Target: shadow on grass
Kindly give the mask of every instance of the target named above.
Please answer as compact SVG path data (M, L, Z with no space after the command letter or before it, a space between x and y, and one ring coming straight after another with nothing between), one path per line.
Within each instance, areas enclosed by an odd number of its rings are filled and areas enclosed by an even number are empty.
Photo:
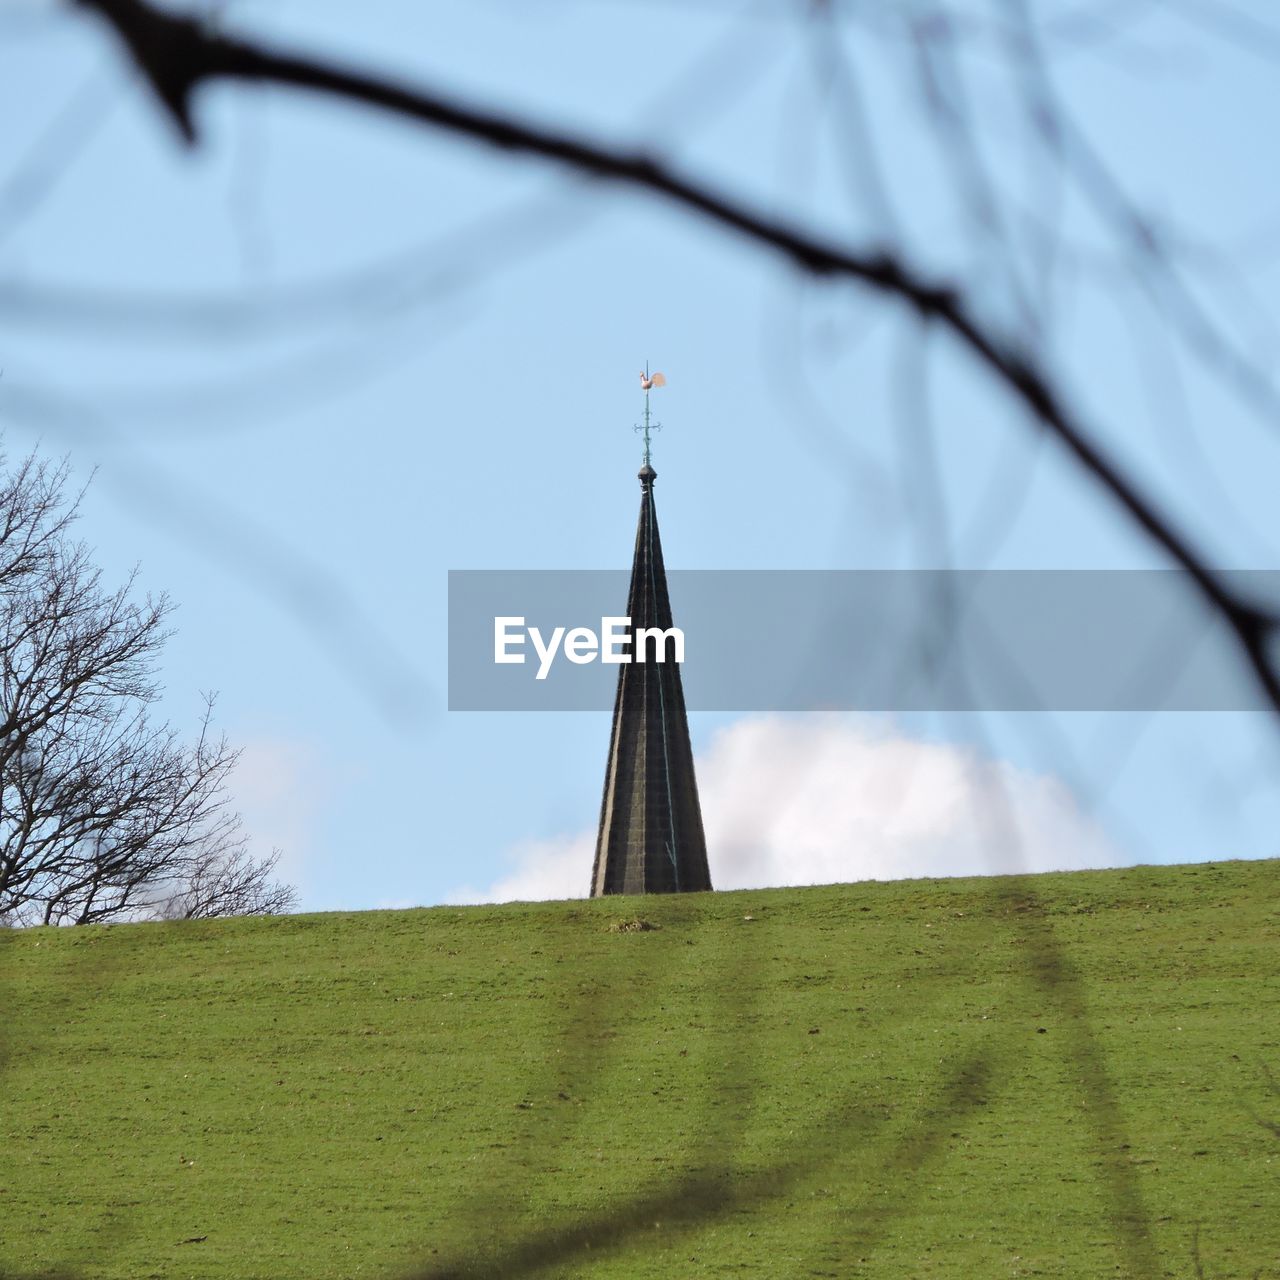
M998 1043L993 1029L977 1051L939 1067L927 1102L903 1132L888 1133L882 1116L858 1105L852 1095L828 1100L821 1118L789 1139L789 1148L766 1169L745 1174L734 1169L734 1159L766 1078L757 1070L748 1040L736 1056L709 1072L695 1114L701 1141L681 1162L701 1172L647 1188L614 1207L527 1231L508 1244L467 1246L411 1270L412 1280L445 1280L449 1277L520 1277L577 1272L608 1256L662 1247L742 1213L781 1209L784 1198L858 1148L875 1155L859 1199L834 1213L829 1248L848 1266L866 1259L891 1227L914 1208L922 1190L919 1177L945 1155L948 1136L996 1091L1019 1048ZM1081 1107L1091 1127L1093 1151L1105 1192L1108 1225L1125 1275L1138 1280L1160 1274L1147 1213L1130 1159L1123 1114L1089 1018L1080 977L1066 958L1042 903L1026 878L992 879L989 905L994 923L1013 912L1028 943L1026 973L1031 991L1056 1010L1064 1056L1081 1090ZM541 1085L550 1092L562 1083L584 1093L605 1074L623 1042L621 1035L601 1042L595 1032L605 1024L639 1026L641 1013L656 999L661 979L681 963L682 935L677 925L695 914L686 901L672 901L662 930L647 935L645 953L628 952L625 974L615 966L615 981L602 981L580 999L563 1026L562 1058L550 1061ZM720 1016L740 1016L759 1001L766 978L762 946L746 941L734 954L732 968L715 974L710 990ZM489 1239L507 1218L512 1187L482 1176L478 1181L497 1192L480 1195L463 1211L478 1241ZM551 1129L525 1135L543 1157L570 1142L580 1122L572 1114ZM888 1186L895 1192L887 1204L881 1193Z
M521 1186L510 1177L535 1179L541 1175L504 1154L484 1153L476 1184L486 1188L461 1209L472 1242L402 1272L416 1280L444 1280L451 1276L520 1277L588 1272L594 1262L629 1253L640 1259L745 1213L786 1212L786 1199L856 1150L863 1164L854 1197L833 1208L826 1250L850 1267L873 1255L897 1222L910 1215L922 1192L922 1175L946 1156L949 1137L1006 1085L1020 1048L992 1026L976 1046L939 1064L926 1097L906 1125L889 1124L882 1110L859 1099L852 1081L846 1095L818 1098L819 1118L795 1130L765 1167L743 1171L738 1162L764 1087L778 1084L753 1054L749 1031L738 1054L708 1063L699 1094L690 1096L687 1121L696 1135L680 1162L693 1172L646 1184L611 1207L562 1215L557 1222L513 1232L513 1238L489 1244ZM1043 903L1026 878L992 880L988 902L992 930L1014 926L1026 942L1014 980L1055 1012L1060 1052L1079 1093L1121 1274L1137 1278L1163 1274L1128 1148L1125 1119L1090 1019L1081 978L1065 954ZM702 911L697 900L663 902L663 927L647 933L619 933L608 963L582 990L557 1028L559 1054L548 1056L528 1081L529 1090L556 1096L608 1093L602 1082L629 1043L645 1034L643 1017L669 984L691 971L685 929ZM706 1018L737 1019L746 1028L769 983L769 952L779 944L746 927L727 944L718 964L700 973ZM105 964L97 946L81 947L64 962L64 1004L95 997L132 966L132 947L125 945ZM518 1133L516 1147L547 1166L581 1134L584 1110L567 1107ZM104 1258L130 1235L126 1223L116 1220L94 1234L94 1251ZM92 1259L63 1257L39 1274L47 1280L95 1272ZM50 1006L47 1037L22 1045L22 1053L56 1051L54 1027L67 1011ZM0 1019L0 1071L14 1056L9 1018ZM1205 1275L1197 1233L1180 1270ZM969 950L964 963L980 973L987 959L985 946ZM583 911L582 929L604 929L602 914ZM922 966L956 980L953 959ZM1280 1137L1280 1125L1260 1114L1256 1123ZM1280 1084L1267 1072L1268 1096L1280 1098ZM169 930L213 929L203 924L155 926ZM649 1101L643 1094L630 1102L642 1111ZM0 994L5 993L9 976L0 972ZM605 1025L619 1034L599 1035Z

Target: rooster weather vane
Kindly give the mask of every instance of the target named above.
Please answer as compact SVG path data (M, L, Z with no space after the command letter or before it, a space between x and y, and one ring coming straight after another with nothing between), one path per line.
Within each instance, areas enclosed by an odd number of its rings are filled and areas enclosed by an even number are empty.
M644 421L633 429L644 432L644 446L643 465L650 466L650 432L662 430L661 424L651 420L650 393L652 389L666 385L666 377L660 370L650 374L647 362L646 367L640 374L640 384L645 394Z

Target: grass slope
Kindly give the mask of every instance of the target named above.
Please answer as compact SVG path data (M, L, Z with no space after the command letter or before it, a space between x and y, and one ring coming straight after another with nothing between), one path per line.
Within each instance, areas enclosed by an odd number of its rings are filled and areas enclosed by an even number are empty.
M926 881L639 899L17 932L0 936L0 1274L123 1277L657 1276L1195 1276L1194 1232L1208 1279L1280 1273L1280 1110L1266 1071L1280 1072L1280 863L1256 862L985 880ZM617 929L637 916L659 928Z

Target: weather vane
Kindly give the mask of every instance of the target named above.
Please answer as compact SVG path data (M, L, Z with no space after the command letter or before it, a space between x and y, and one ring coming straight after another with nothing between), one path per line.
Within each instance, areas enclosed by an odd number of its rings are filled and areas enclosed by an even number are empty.
M666 386L666 378L662 372L649 373L648 361L644 370L640 374L640 382L645 394L644 419L643 423L633 428L644 433L644 451L643 462L645 466L650 465L650 432L662 430L661 424L651 420L650 393L653 388Z

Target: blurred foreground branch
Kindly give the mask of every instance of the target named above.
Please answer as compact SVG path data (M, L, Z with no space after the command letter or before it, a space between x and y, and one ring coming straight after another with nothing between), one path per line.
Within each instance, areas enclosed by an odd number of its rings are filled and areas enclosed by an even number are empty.
M547 158L588 175L650 191L778 253L804 271L820 277L853 279L910 306L924 320L945 329L1025 407L1032 422L1045 426L1155 544L1190 575L1202 597L1231 630L1270 707L1280 715L1280 670L1270 648L1280 620L1237 592L1129 472L1105 452L1082 420L1073 412L1048 370L1019 342L981 320L966 293L916 271L901 255L878 249L863 252L772 218L685 176L645 151L615 149L501 113L465 105L441 95L310 58L270 50L225 34L195 19L166 13L140 0L75 0L82 7L95 11L114 28L188 144L198 140L191 99L199 85L221 79L280 84L362 103L504 150Z

